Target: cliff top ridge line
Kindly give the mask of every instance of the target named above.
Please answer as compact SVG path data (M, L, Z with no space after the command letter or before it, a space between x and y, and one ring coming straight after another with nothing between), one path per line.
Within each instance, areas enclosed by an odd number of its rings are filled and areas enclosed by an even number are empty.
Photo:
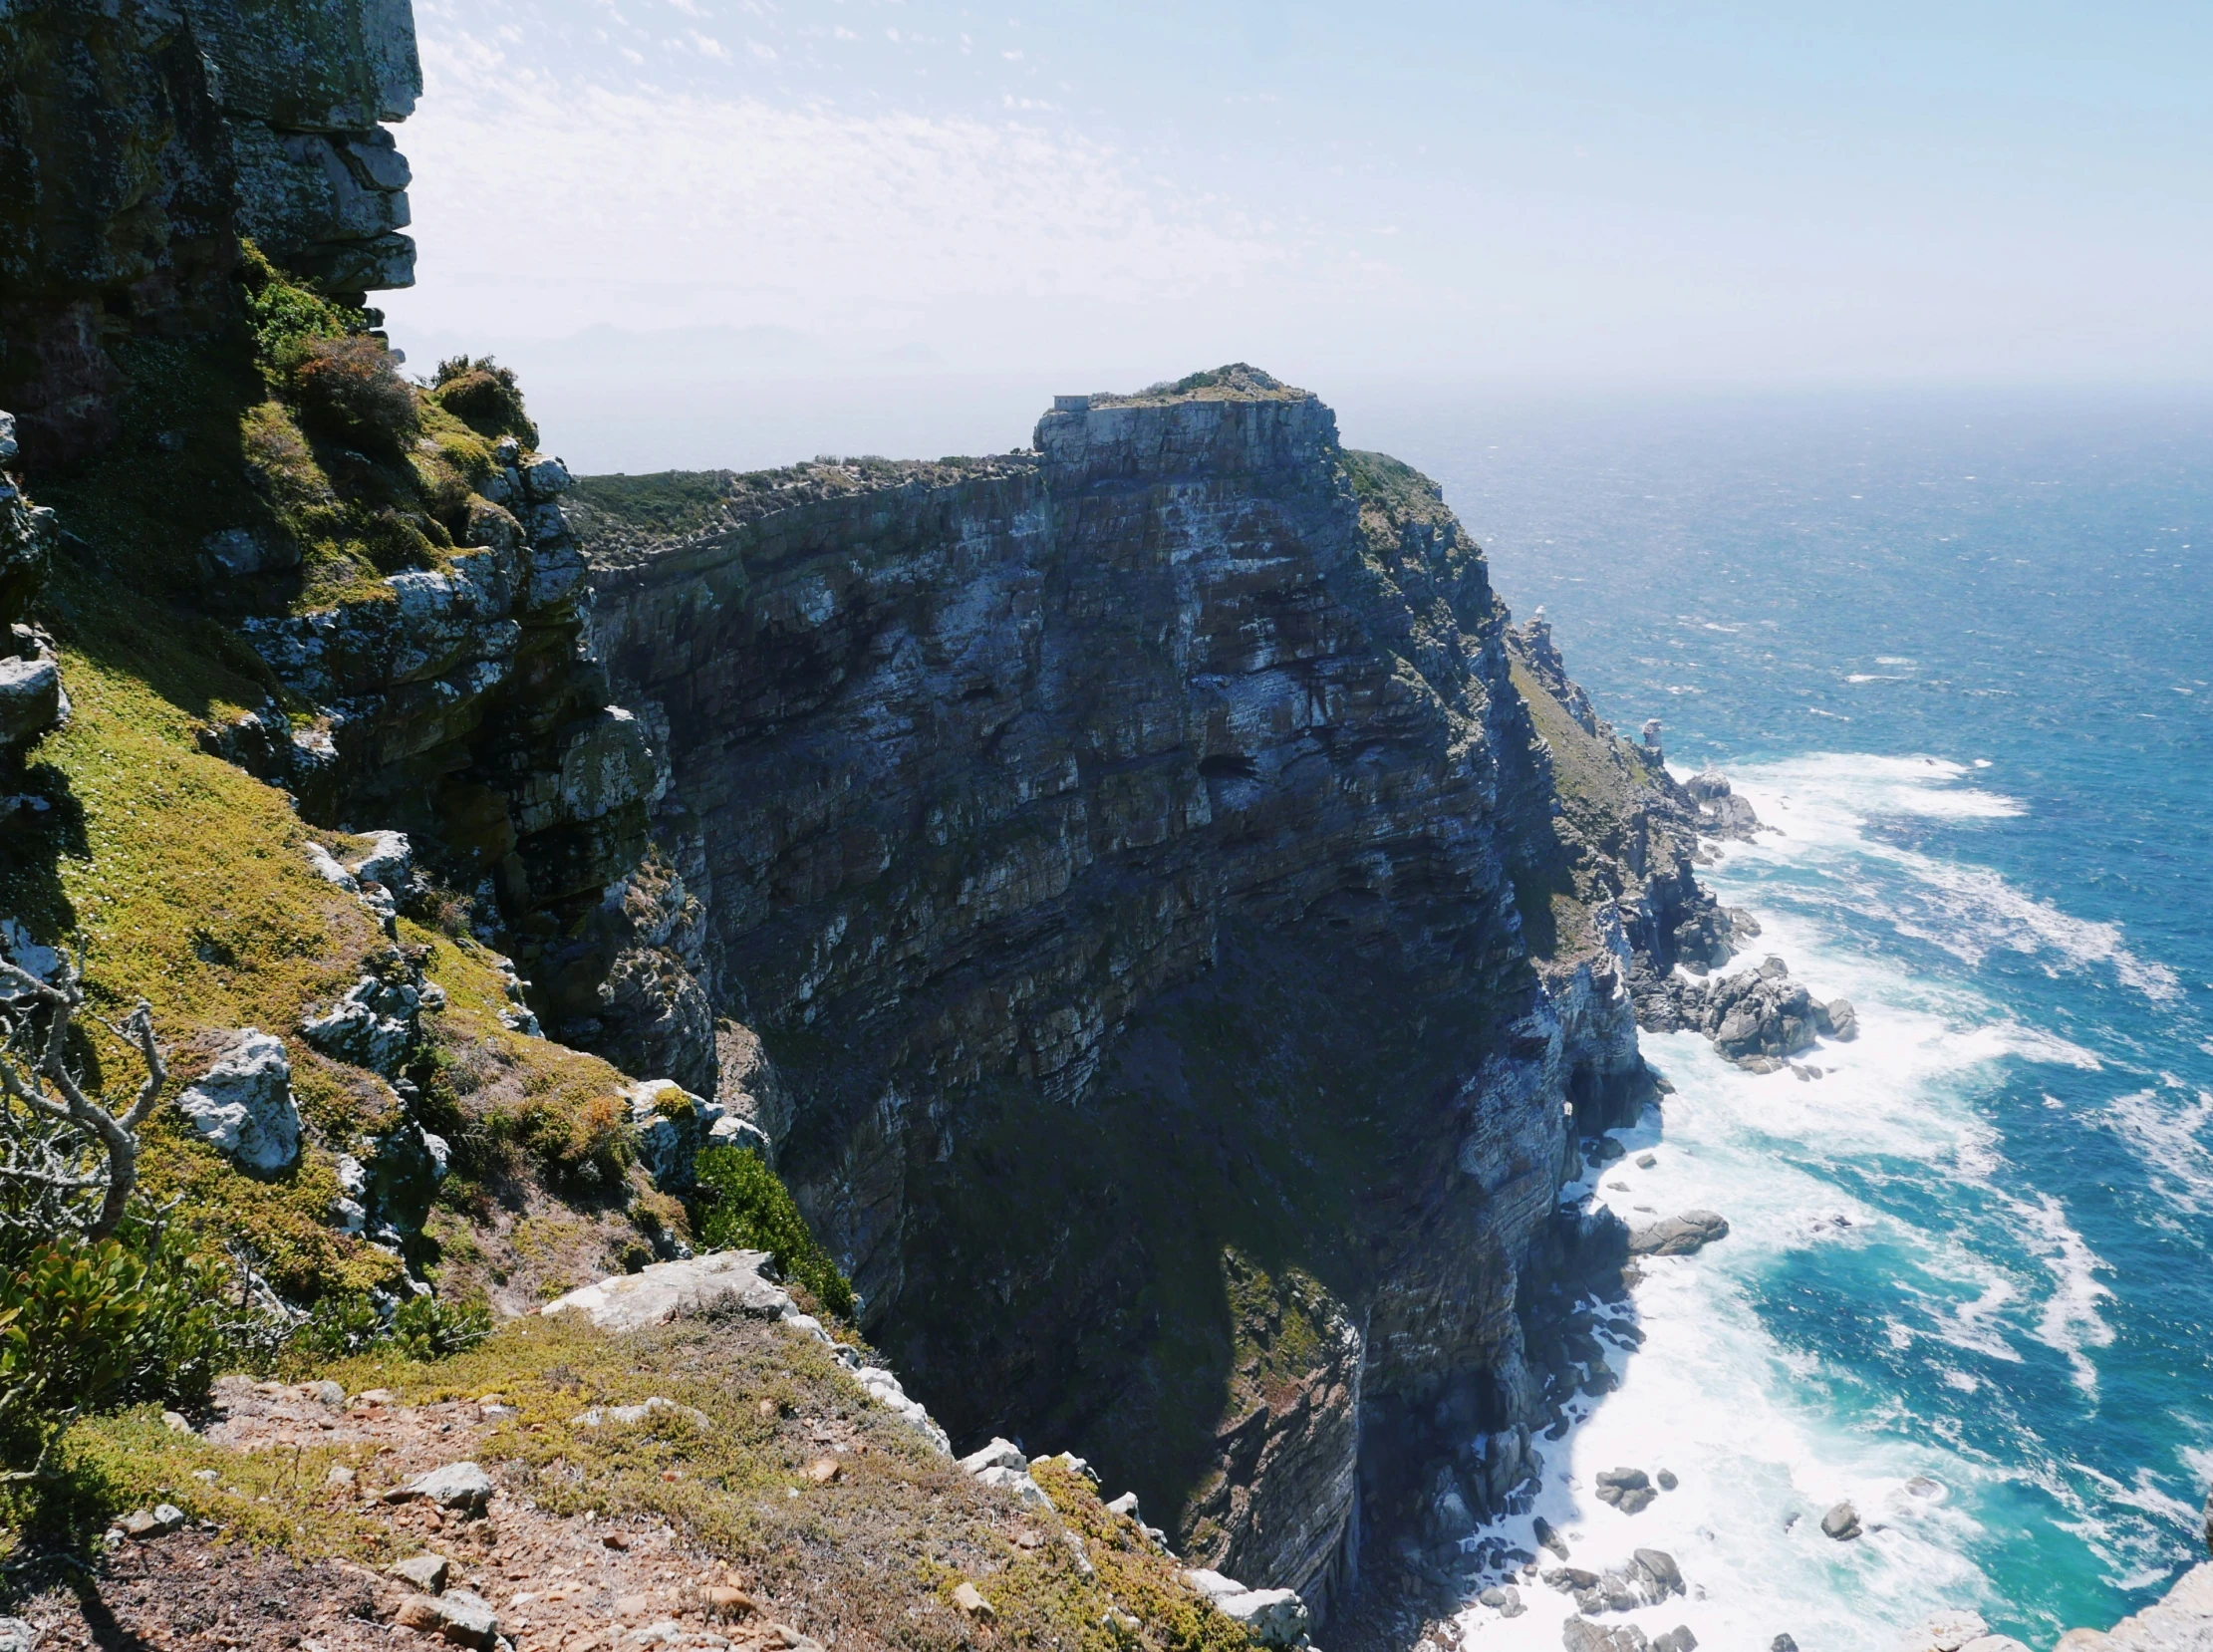
M747 472L722 469L580 477L578 491L565 505L573 530L596 567L613 571L719 544L728 534L810 506L848 503L866 495L928 491L1043 473L1058 486L1079 486L1095 480L1151 478L1198 471L1232 474L1306 465L1339 445L1333 412L1314 395L1241 363L1129 394L1058 395L1036 426L1031 447L984 455L907 461L874 455L819 455L811 461Z

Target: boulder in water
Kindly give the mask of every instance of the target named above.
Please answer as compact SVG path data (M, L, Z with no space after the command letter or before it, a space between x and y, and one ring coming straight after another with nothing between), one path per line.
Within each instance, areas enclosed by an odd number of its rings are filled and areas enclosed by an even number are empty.
M1597 1474L1595 1495L1599 1501L1616 1508L1626 1514L1635 1514L1650 1505L1657 1497L1646 1474L1642 1470L1619 1468Z
M1718 1214L1708 1211L1691 1211L1644 1226L1631 1232L1629 1242L1630 1254L1663 1256L1690 1254L1726 1237L1731 1232L1727 1220Z

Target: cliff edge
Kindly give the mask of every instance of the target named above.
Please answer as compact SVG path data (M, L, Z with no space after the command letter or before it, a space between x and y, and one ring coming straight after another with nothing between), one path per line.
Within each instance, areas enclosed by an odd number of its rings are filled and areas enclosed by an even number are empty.
M1697 812L1659 767L1589 717L1541 627L1515 633L1475 546L1425 478L1386 456L1344 449L1320 400L1239 365L1135 397L1061 397L1024 452L933 465L821 464L767 473L583 479L569 509L593 570L592 643L668 765L655 833L702 907L713 998L770 1052L792 1110L771 1121L780 1170L865 1296L864 1322L959 1441L996 1433L1066 1444L1134 1488L1194 1559L1327 1599L1355 1575L1359 1518L1404 1527L1431 1505L1411 1467L1463 1439L1544 1421L1516 1306L1580 1242L1554 1210L1577 1137L1632 1116L1651 1088L1636 1049L1631 977L1726 955L1725 925L1691 878ZM1474 1516L1511 1495L1521 1471L1476 1465L1460 1491Z

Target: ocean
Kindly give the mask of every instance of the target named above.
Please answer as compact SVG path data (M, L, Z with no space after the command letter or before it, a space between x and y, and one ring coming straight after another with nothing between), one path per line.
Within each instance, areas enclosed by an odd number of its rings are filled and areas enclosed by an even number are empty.
M1708 869L1711 886L1765 926L1741 965L1774 952L1820 996L1852 999L1863 1033L1810 1055L1818 1081L1741 1073L1692 1033L1645 1037L1645 1053L1676 1087L1592 1190L1633 1221L1703 1206L1725 1214L1732 1234L1699 1255L1652 1262L1634 1300L1642 1348L1609 1356L1624 1380L1547 1453L1538 1508L1593 1571L1648 1545L1676 1556L1688 1594L1619 1618L1655 1634L1683 1623L1709 1648L1760 1650L1786 1632L1806 1652L1887 1648L1935 1609L1968 1608L2041 1650L2068 1626L2112 1624L2205 1555L2200 1513L2213 1466L2213 399L2152 393L1492 400L1402 392L1339 402L1347 442L1387 449L1430 472L1490 554L1495 584L1520 617L1543 605L1572 672L1624 731L1658 715L1677 772L1720 764L1771 827ZM1557 1649L1568 1601L1528 1581L1518 1618L1475 1604L1462 1619L1473 1647ZM1593 1500L1596 1471L1668 1468L1681 1484L1632 1517ZM1866 1534L1842 1543L1821 1533L1822 1512L1848 1498ZM1526 1515L1500 1529L1530 1547Z

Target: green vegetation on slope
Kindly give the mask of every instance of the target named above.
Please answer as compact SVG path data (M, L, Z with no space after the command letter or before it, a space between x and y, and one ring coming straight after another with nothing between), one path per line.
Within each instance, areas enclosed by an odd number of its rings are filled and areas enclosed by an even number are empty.
M0 913L21 920L36 941L82 951L92 1006L110 1014L146 995L177 1087L192 1081L235 1028L252 1026L285 1038L309 1140L298 1167L274 1178L243 1174L164 1108L147 1128L143 1186L209 1244L234 1244L271 1285L301 1304L393 1287L402 1259L332 1227L337 1157L399 1120L399 1098L374 1073L323 1057L296 1036L302 1019L398 958L360 902L316 876L305 855L311 839L343 851L347 837L304 824L284 793L201 749L199 734L269 702L304 716L226 622L341 600L390 601L382 573L442 558L491 459L491 437L400 379L360 315L286 279L246 249L237 327L215 340L120 339L114 351L126 377L123 435L105 455L38 482L65 534L34 616L57 636L75 715L32 754L24 788L47 808L16 815L0 838ZM601 1060L507 1030L505 983L472 938L402 921L400 942L450 994L410 1068L431 1125L454 1144L454 1169L439 1197L462 1254L445 1277L434 1233L414 1258L462 1296L482 1293L508 1274L570 1286L650 1251L631 1217L640 1208L682 1228L681 1207L644 1198L624 1128L621 1075ZM575 1224L573 1241L536 1260L509 1253L493 1219L504 1199ZM212 579L201 557L210 534L248 532L285 567ZM111 1045L86 1052L105 1086L135 1083L135 1059ZM469 408L496 429L516 419L491 394ZM472 363L468 375L503 384L490 364Z
M388 1355L338 1363L325 1372L351 1392L384 1389L399 1408L497 1395L516 1411L469 1450L540 1516L593 1519L597 1531L667 1521L694 1566L708 1557L738 1565L756 1595L806 1600L808 1631L829 1643L946 1652L983 1642L1068 1652L1250 1652L1245 1633L1178 1580L1176 1560L1149 1545L1133 1520L1107 1512L1088 1479L1054 1459L1033 1469L1054 1509L1032 1512L975 1483L865 1394L827 1348L755 1319L692 1319L619 1339L569 1317L518 1321L468 1353L431 1365ZM165 1429L150 1410L80 1423L65 1444L80 1523L163 1500L220 1528L216 1542L381 1564L422 1543L417 1528L391 1520L373 1496L398 1478L374 1447L354 1444L243 1452ZM704 1427L680 1408L633 1425L592 1427L580 1420L589 1407L634 1404L655 1394L705 1416ZM988 1631L969 1624L951 1603L959 1582L973 1581L996 1615ZM331 1495L327 1478L334 1465L354 1471L367 1498ZM828 1439L841 1445L832 1477L809 1476Z
M818 1303L843 1319L851 1317L855 1307L854 1289L810 1234L788 1190L753 1150L724 1146L701 1150L696 1162L698 1234L709 1249L754 1248L768 1250L780 1271L803 1286Z

